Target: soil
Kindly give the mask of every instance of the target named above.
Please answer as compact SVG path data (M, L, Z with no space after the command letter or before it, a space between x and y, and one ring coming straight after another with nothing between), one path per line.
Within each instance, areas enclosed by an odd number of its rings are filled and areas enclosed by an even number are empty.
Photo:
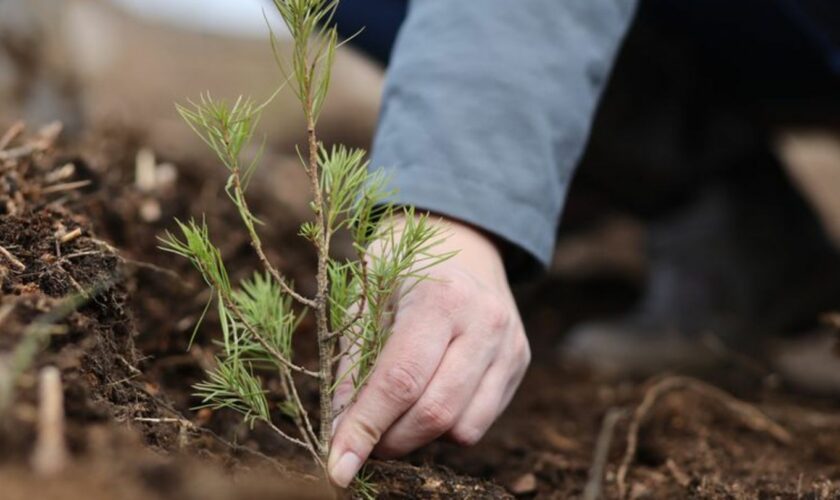
M232 270L247 275L256 263L233 212L222 196L223 174L210 164L179 162L172 175L151 187L136 183L137 155L143 136L114 128L94 133L78 143L54 145L50 132L18 136L4 151L27 146L32 153L9 159L0 154L0 246L14 257L0 256L0 384L14 352L32 335L45 336L30 366L15 380L13 401L4 415L0 401L0 499L38 498L87 499L194 499L330 498L333 492L320 481L308 458L260 427L249 429L234 414L193 409L192 386L211 362L218 324L208 316L190 347L191 332L208 298L200 281L187 263L159 251L156 238L173 225L173 219L204 215ZM557 332L581 318L618 310L631 302L639 286L625 275L610 272L574 281L548 277L517 292L533 345L534 363L511 407L478 446L466 450L444 443L434 444L400 462L372 462L368 467L381 498L569 498L583 496L585 488L601 488L605 498L619 498L620 469L629 441L638 438L638 447L630 456L624 488L627 498L840 498L840 402L795 394L736 355L708 381L729 392L723 395L700 383L678 384L652 400L652 393L675 379L666 373L649 380L608 381L577 367L556 361ZM46 476L29 466L37 433L39 369L50 364L61 369L70 460L65 470ZM306 245L296 237L297 223L267 189L252 193L256 213L272 223L264 226L264 238L272 260L305 290L314 263ZM304 401L316 407L315 387L302 387ZM589 480L594 461L605 469L603 480ZM594 460L599 434L607 441L603 459ZM618 415L614 429L603 428L606 414ZM638 409L646 396L652 402L642 414ZM70 299L81 303L59 315Z

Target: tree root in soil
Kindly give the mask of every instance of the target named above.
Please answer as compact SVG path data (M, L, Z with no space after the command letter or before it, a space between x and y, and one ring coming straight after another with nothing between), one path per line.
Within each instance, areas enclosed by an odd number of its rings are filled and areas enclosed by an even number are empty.
M628 430L626 450L616 476L616 481L619 492L619 498L625 499L628 491L627 476L637 452L640 428L659 399L671 392L680 390L687 391L692 391L712 400L727 410L746 426L754 431L768 434L781 444L788 445L793 442L793 436L784 428L771 419L754 406L738 399L718 388L694 378L682 376L668 376L654 383L646 390L642 401L633 413Z

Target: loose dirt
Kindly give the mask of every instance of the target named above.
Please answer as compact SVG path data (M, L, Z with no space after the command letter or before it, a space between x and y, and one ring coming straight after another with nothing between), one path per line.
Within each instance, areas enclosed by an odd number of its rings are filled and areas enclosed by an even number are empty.
M32 361L15 380L12 400L0 422L0 498L133 499L223 499L328 498L331 494L305 456L260 427L250 429L227 412L195 411L191 387L211 363L218 324L209 316L189 347L191 332L208 298L197 274L185 263L157 250L157 238L179 218L204 215L237 278L250 274L255 262L235 215L221 193L224 180L215 166L202 164L154 165L160 177L150 185L137 184L137 154L143 145L142 135L111 129L74 144L57 144L51 132L17 135L1 151L30 146L31 152L12 158L0 152L0 245L7 254L0 255L0 384L14 354L33 334L43 338ZM596 280L564 281L548 278L517 291L536 355L533 366L512 406L478 446L466 450L444 443L432 445L401 462L374 462L368 467L382 498L570 498L601 491L605 497L652 498L840 498L840 403L788 393L769 373L759 373L734 358L709 381L722 389L696 390L697 383L672 383L667 373L648 381L606 381L555 359L558 332L582 316L612 311L631 301L637 284L609 274ZM28 466L37 433L37 370L50 364L62 370L70 461L63 471L52 477L39 476ZM264 237L271 259L306 290L313 261L306 245L295 237L298 223L273 196L269 185L253 193L255 211L265 219ZM603 477L591 477L599 434L603 453L595 468L603 470ZM315 387L302 386L305 401L316 407ZM79 305L57 315L70 299ZM298 352L312 356L303 338ZM637 444L626 460L628 440ZM665 383L670 390L651 394ZM603 426L607 413L614 426Z

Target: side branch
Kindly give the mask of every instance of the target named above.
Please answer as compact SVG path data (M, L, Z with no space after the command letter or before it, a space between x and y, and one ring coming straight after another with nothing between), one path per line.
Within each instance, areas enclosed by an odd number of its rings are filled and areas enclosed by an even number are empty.
M265 339L262 336L246 319L243 314L230 298L225 297L225 304L237 317L237 318L256 339L260 344L267 351L276 359L288 369L316 378L322 377L318 372L312 371L294 364L289 360Z
M318 453L314 450L312 446L301 440L297 438L293 437L286 433L274 424L267 420L263 421L275 432L285 439L292 443L304 448L310 452L321 467L325 467L324 463Z
M242 186L240 170L239 165L235 165L231 170L231 175L237 203L240 204L240 214L243 221L248 229L252 245L262 265L271 275L283 290L284 292L303 305L314 309L318 305L315 300L302 296L291 288L288 284L285 279L269 260L264 251L261 240L254 227L254 222L249 218L252 217Z

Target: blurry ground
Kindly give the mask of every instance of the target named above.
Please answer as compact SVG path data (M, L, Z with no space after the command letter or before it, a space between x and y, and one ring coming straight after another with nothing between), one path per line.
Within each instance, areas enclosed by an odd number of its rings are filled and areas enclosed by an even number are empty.
M191 412L190 385L198 380L211 352L216 325L212 319L201 329L196 347L187 351L187 338L207 298L190 267L158 252L155 238L177 218L206 212L211 227L226 234L221 250L243 276L254 261L228 205L220 202L221 172L175 115L172 103L209 89L216 95L269 95L278 77L266 42L186 32L136 19L107 4L93 0L0 0L0 136L19 117L31 126L12 146L32 143L33 129L58 117L67 128L55 151L0 163L0 245L16 254L28 271L8 270L0 279L0 351L16 346L32 320L79 284L85 288L108 276L116 280L92 303L64 320L69 332L52 338L35 367L55 363L64 373L71 467L48 481L29 468L37 411L35 369L21 379L17 403L0 432L0 498L211 498L295 498L320 495L305 459L260 429L251 432L228 413ZM640 438L625 484L630 498L840 498L840 416L836 400L795 395L769 370L726 350L719 353L722 369L710 380L759 408L760 416L699 385L678 386L681 379L618 382L599 378L583 367L557 364L556 339L576 321L623 311L638 294L644 272L644 226L623 218L562 239L551 273L517 291L536 355L534 365L512 407L478 447L465 451L441 443L409 458L419 469L382 464L376 469L382 493L394 497L484 498L505 495L498 485L523 498L568 498L583 495L593 464L603 466L605 495L614 499L618 493L617 475L630 434ZM265 236L277 265L305 287L312 256L295 236L297 220L305 214L306 191L290 148L300 138L301 121L288 95L283 95L262 121L270 146L255 199L258 213L269 222ZM778 148L830 229L840 242L840 134L823 130L784 130L779 133ZM328 139L366 145L376 117L380 82L376 69L352 52L342 52L336 72L336 89L323 120ZM136 183L139 151L154 153L163 181L150 187ZM601 429L607 413L635 411L646 396L653 402L634 433L627 412L610 433ZM55 233L61 228L82 227L83 236L56 252ZM84 188L49 193L51 184L90 180ZM595 446L600 434L611 437L599 459ZM68 177L54 180L68 161L76 166ZM76 261L61 259L88 251Z

